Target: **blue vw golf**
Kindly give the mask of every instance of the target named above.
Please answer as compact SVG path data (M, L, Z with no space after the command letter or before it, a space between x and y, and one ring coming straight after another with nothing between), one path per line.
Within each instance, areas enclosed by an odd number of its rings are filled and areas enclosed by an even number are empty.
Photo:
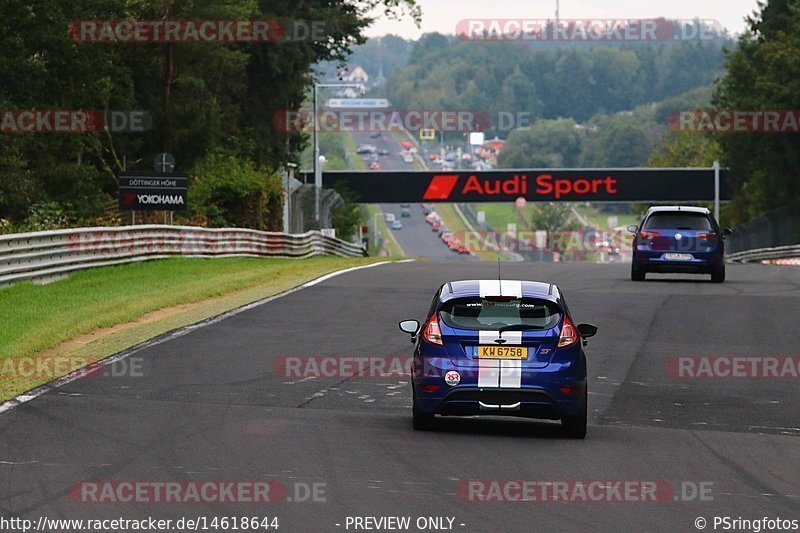
M721 229L712 213L706 208L679 206L657 206L648 210L639 226L631 225L627 229L635 235L632 247L631 280L644 282L647 272L710 274L712 282L721 283L725 281L724 238L732 232L729 228Z
M597 328L590 324L575 325L563 294L556 285L530 281L498 280L449 281L437 290L424 324L412 319L400 322L400 329L409 334L416 345L412 377L413 401L413 427L420 430L431 429L435 423L435 415L465 416L480 415L509 416L561 420L564 431L569 437L584 438L586 434L587 412L587 368L584 350L587 338L596 334Z

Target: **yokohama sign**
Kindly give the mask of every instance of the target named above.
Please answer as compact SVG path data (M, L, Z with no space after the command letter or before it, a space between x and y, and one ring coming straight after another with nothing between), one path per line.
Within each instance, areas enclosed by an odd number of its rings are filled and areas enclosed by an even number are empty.
M130 172L121 174L119 178L119 208L124 211L134 210L147 211L181 211L187 209L187 199L188 179L185 175L178 173Z
M709 202L714 200L714 169L680 169L628 168L624 169L535 169L470 172L466 171L440 172L417 171L413 172L327 172L323 174L323 185L330 188L340 181L357 195L359 201L364 203L395 202L511 202L522 196L529 201L656 202ZM730 190L725 179L727 173L723 170L721 174L721 200L730 200Z

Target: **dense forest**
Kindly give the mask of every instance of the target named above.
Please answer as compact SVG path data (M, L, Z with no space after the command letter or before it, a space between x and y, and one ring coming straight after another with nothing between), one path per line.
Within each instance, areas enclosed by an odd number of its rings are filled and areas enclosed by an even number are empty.
M438 34L426 35L413 46L407 67L396 69L384 92L396 107L415 109L458 109L481 110L496 118L500 112L526 112L535 123L508 131L496 128L487 133L508 139L498 163L505 168L540 166L709 166L716 159L731 170L736 200L725 210L730 222L736 224L800 198L800 137L795 129L774 132L752 131L675 131L667 126L678 111L697 109L753 112L798 110L800 104L800 8L795 0L774 0L758 3L758 9L747 19L747 30L734 41L724 38L702 42L672 42L653 45L627 44L577 46L466 41Z
M279 110L301 108L308 100L311 83L342 62L361 63L374 79L382 72L389 80L371 94L388 97L398 109L468 109L496 117L501 113L527 112L533 124L503 131L496 123L486 134L509 140L498 162L504 167L565 166L707 165L716 158L732 170L736 200L730 209L731 222L739 223L800 197L800 135L783 133L674 132L667 128L668 117L677 110L712 107L751 110L797 110L800 93L800 16L796 0L774 0L761 5L736 43L724 37L712 41L592 45L474 42L431 33L414 42L391 36L366 41L363 35L371 8L383 8L387 15L420 19L415 0L249 0L174 2L155 0L6 0L0 4L0 66L7 75L0 89L0 106L6 117L28 110L146 111L150 124L146 132L100 131L81 134L11 132L4 121L0 143L0 231L39 229L69 225L120 222L115 199L118 173L124 168L149 169L154 155L165 151L176 155L178 168L191 176L193 195L186 222L208 225L245 225L257 228L278 228L281 204L278 174L287 162L297 161L308 144L307 134L289 134L274 127L273 118ZM76 20L163 20L327 20L324 39L247 43L94 43L77 41L71 30Z
M724 46L733 44L723 38L710 41L694 41L645 44L577 46L564 44L546 47L515 42L486 42L468 41L432 33L418 41L411 52L408 67L396 70L385 92L395 107L411 109L457 109L480 110L495 116L500 112L529 111L534 118L552 119L569 118L581 123L597 114L624 111L679 95L693 88L710 85L724 70Z
M149 114L152 125L148 131L136 133L100 131L83 134L53 133L9 133L6 128L0 138L0 219L3 225L22 230L93 222L115 216L116 175L124 168L151 169L153 157L160 152L174 153L178 168L192 175L192 221L198 223L248 225L261 228L275 228L282 207L276 173L296 157L306 140L305 135L289 135L272 127L272 119L277 110L299 108L305 100L318 62L344 60L353 47L366 41L362 33L371 21L366 14L381 9L389 16L420 17L414 0L318 0L300 3L293 0L198 0L191 2L152 0L5 0L0 3L0 67L6 75L0 90L0 108L14 114L26 110L142 110ZM322 39L282 39L265 42L87 42L74 39L74 23L87 20L116 21L210 20L235 21L259 20L282 21L327 21Z

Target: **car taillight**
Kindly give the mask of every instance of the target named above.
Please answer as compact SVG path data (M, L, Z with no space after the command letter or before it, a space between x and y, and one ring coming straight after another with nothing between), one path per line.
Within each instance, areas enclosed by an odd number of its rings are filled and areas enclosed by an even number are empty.
M641 239L646 240L651 240L660 237L660 233L653 231L641 230L639 235Z
M564 321L561 330L557 348L564 348L573 345L578 339L578 335L576 329L568 316L565 315Z
M712 241L717 239L718 238L716 233L711 232L709 233L699 233L697 236L698 239L703 240Z
M430 343L434 344L443 345L440 328L437 316L435 313L430 319L427 324L424 330L423 335L423 339Z

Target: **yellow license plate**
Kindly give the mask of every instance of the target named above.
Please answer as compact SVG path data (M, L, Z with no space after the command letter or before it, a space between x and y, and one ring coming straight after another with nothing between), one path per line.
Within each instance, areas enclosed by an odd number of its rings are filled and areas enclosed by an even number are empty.
M511 359L526 359L528 355L528 347L512 346L478 346L478 358Z

